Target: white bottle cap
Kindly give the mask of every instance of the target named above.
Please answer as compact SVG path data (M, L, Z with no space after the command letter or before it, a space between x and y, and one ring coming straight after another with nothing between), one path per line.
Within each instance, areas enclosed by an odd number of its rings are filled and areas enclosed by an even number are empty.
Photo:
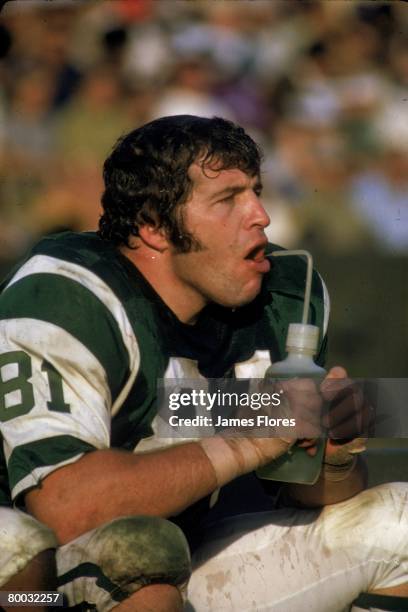
M295 349L304 349L315 352L317 351L320 330L316 325L292 323L289 325L286 346L286 350Z

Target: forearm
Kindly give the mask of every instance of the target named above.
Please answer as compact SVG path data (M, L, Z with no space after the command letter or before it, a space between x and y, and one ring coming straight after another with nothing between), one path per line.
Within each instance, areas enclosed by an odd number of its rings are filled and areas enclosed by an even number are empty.
M152 515L165 517L175 515L199 499L212 492L217 486L215 472L205 453L198 444L185 444L154 453L138 454L112 449L96 451L85 454L80 460L59 469L47 476L38 488L32 490L26 494L26 504L29 512L53 529L62 544L85 532L120 516L137 515Z
M318 507L343 501L352 497L364 489L365 489L367 481L367 472L364 459L360 456L356 456L354 464L343 479L333 479L333 474L330 468L324 465L319 478L314 485L301 485L295 484L286 486L288 494L295 502L307 507Z
M62 544L89 530L120 516L137 515L173 516L235 477L250 471L286 450L289 444L278 439L264 441L268 452L264 453L261 440L256 439L256 451L250 441L242 439L228 442L214 438L214 446L208 438L204 447L199 443L183 444L152 453L138 454L110 449L87 453L80 460L59 469L47 476L38 488L32 490L26 494L27 509L38 519L53 529Z

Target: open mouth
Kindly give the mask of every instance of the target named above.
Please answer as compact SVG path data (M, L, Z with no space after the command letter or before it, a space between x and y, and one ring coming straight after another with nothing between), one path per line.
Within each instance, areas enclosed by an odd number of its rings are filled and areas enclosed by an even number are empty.
M270 270L271 266L269 259L266 256L265 249L266 251L267 241L261 241L263 242L258 242L258 244L252 247L244 258L244 261L248 262L250 269L258 274L265 274Z
M265 258L265 246L266 245L262 244L253 248L248 254L245 258L245 260L249 260L257 262L262 262Z

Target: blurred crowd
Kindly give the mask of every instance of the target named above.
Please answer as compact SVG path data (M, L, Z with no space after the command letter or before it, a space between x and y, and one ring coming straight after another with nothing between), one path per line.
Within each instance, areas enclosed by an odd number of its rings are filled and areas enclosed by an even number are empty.
M264 201L271 218L269 239L289 248L302 247L311 250L332 296L331 352L333 363L343 363L354 376L406 376L408 365L408 114L408 4L404 2L325 0L15 0L4 4L0 17L0 277L40 235L66 229L85 230L95 228L100 214L101 165L119 135L157 116L182 113L226 116L242 124L264 148Z
M288 247L301 245L330 255L370 252L404 255L408 253L408 8L405 2L260 0L104 0L18 0L6 3L0 16L0 148L1 166L0 197L0 261L12 261L41 234L68 228L81 230L95 228L100 212L101 164L119 135L157 116L184 113L225 116L241 123L261 144L265 153L265 203L271 216L270 239Z

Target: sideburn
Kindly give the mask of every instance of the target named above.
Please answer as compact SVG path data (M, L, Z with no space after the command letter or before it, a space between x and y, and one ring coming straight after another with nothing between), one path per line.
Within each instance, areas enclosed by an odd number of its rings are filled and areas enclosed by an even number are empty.
M185 225L184 212L184 205L180 204L176 208L172 217L168 223L163 224L165 227L169 238L176 250L176 253L181 253L198 252L204 250L204 247L197 237L192 233L188 231Z

